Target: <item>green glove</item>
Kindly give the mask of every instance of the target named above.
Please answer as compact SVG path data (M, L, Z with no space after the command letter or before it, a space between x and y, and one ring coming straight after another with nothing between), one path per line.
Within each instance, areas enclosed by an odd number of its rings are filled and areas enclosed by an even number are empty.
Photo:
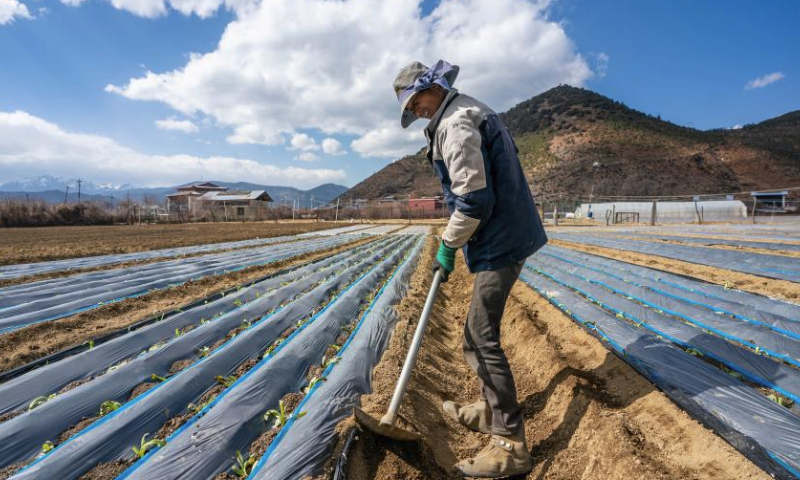
M454 269L454 265L456 249L449 247L442 241L436 256L436 263L433 268L434 274L437 270L441 270L442 274L442 281L443 283L447 282L449 275Z

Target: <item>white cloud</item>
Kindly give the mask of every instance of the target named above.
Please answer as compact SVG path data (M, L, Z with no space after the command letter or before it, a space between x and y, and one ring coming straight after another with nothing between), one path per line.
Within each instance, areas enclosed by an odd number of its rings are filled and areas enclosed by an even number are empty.
M190 15L194 14L202 18L212 17L221 7L243 12L255 5L256 0L106 0L118 9L127 11L135 15L147 18L155 18L167 14L169 7L185 15ZM64 4L71 6L79 6L88 0L59 0Z
M784 74L780 72L775 72L762 76L748 82L745 86L745 90L749 90L757 88L762 88L773 83L785 78Z
M609 60L609 56L604 52L600 52L600 53L593 55L595 59L595 74L598 79L603 79L607 74Z
M308 135L304 133L300 133L292 136L290 143L291 147L288 149L293 150L300 150L304 152L317 151L321 148L320 147L313 138Z
M322 148L325 154L335 156L347 154L343 147L341 143L337 140L333 138L325 138L322 142Z
M324 183L342 181L346 178L343 170L282 167L261 163L253 160L219 156L209 157L198 157L184 154L174 155L150 155L125 147L106 137L95 135L68 132L45 120L22 111L10 112L0 112L0 169L3 173L3 178L9 180L45 174L56 176L71 177L78 175L91 176L94 182L116 184L129 183L145 186L160 186L173 185L203 177L227 181L240 181L245 180L256 183L283 184L306 188Z
M264 0L256 6L235 8L237 19L227 27L215 51L205 54L193 54L183 68L159 73L149 71L121 86L109 85L106 90L132 99L162 102L185 114L203 113L233 131L228 141L235 143L279 144L299 130L316 130L326 135L341 134L358 135L352 148L364 156L393 157L417 148L420 143L399 127L399 108L390 86L399 68L411 61L420 60L430 64L441 58L461 66L461 74L456 86L501 111L561 83L581 85L594 74L560 24L547 19L549 0L443 0L428 17L421 17L421 0ZM422 121L410 128L419 131Z
M200 129L191 120L178 120L172 116L171 118L155 121L156 126L160 129L172 131L180 131L188 134L195 133Z
M306 151L307 152L302 152L294 158L297 160L305 162L313 162L317 160L319 158L315 153Z
M16 0L0 0L0 25L6 25L12 23L17 18L33 19L26 5Z

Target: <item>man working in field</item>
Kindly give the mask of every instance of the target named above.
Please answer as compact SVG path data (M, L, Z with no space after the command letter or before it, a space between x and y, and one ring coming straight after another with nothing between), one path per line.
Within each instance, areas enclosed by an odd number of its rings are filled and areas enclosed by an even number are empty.
M510 367L500 343L500 324L506 301L526 258L543 246L547 239L518 158L516 147L509 132L495 112L475 99L460 93L452 87L460 67L441 61L430 68L416 61L401 69L394 83L394 89L401 104L401 124L404 129L418 118L430 119L425 131L428 142L427 157L440 179L451 216L443 235L434 269L442 272L444 282L453 270L456 249L462 248L469 270L475 274L471 304L464 332L463 350L466 361L478 376L481 396L475 403L463 406L449 401L442 405L446 413L467 428L492 435L489 444L473 458L458 463L455 467L467 476L494 478L526 473L532 469L532 459L526 446L524 424Z

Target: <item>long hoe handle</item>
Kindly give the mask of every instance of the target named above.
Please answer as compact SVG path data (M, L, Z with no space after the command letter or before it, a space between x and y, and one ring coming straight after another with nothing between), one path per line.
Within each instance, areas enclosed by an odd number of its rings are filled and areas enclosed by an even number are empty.
M442 273L437 269L424 307L407 356L387 412L382 418L380 422L381 425L394 426L397 416L402 398L404 394L420 348L425 330L429 320L431 310L439 289L442 278Z

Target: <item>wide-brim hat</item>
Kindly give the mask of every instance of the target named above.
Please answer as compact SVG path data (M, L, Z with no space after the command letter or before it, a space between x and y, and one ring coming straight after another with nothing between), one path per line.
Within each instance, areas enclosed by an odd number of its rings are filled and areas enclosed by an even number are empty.
M415 61L402 68L395 79L393 86L399 101L402 94L430 69L425 65L420 62ZM401 127L406 128L418 118L413 112L406 110L407 107L416 94L425 89L430 88L431 84L426 87L413 91L404 98L401 103ZM445 64L447 67L442 75L450 87L452 87L458 75L459 67L454 65ZM435 67L440 67L444 62L440 60Z

